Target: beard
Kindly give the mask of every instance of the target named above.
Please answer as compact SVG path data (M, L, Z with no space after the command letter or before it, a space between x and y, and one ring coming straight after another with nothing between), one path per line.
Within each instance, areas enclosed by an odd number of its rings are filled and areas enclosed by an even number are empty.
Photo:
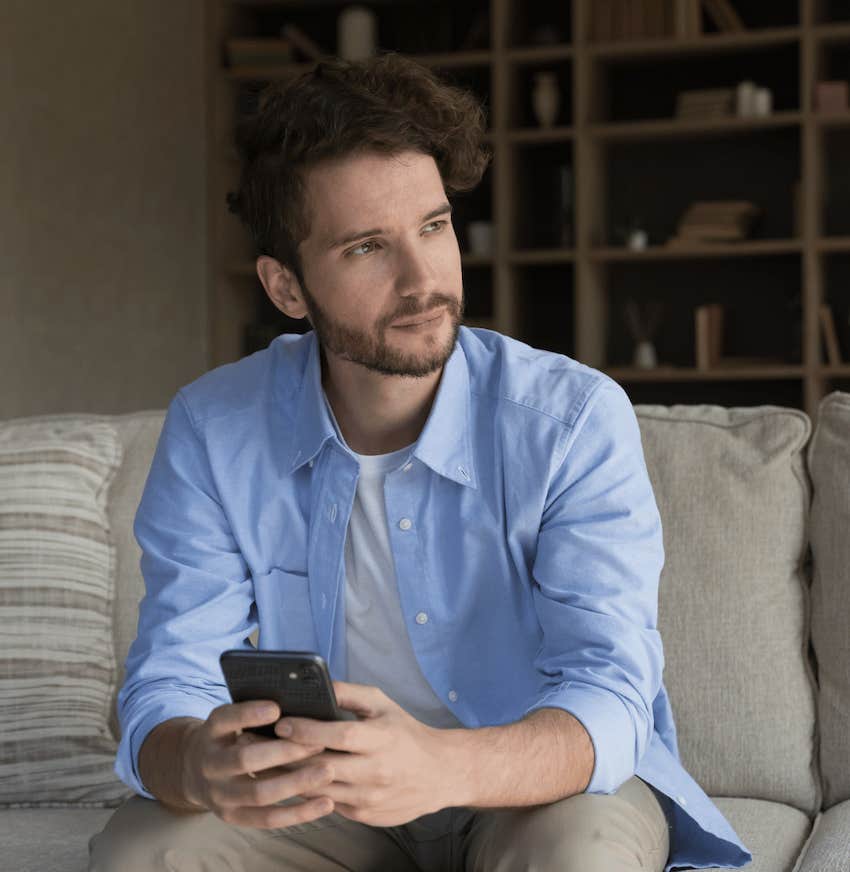
M411 311L400 311L387 318L380 319L371 330L361 330L336 320L321 307L301 279L301 286L308 313L307 318L315 332L322 351L332 353L343 359L363 366L368 370L389 376L425 377L441 369L453 352L464 312L465 298L463 294L459 303L454 297L435 294L427 304ZM425 351L409 352L391 347L385 339L387 331L394 329L390 325L394 320L414 318L418 314L431 312L443 306L452 325L448 339L441 343L437 340Z

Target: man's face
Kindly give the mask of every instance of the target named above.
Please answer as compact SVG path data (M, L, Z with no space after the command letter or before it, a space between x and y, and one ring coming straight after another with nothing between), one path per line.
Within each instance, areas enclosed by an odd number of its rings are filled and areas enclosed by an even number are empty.
M307 207L311 216L311 234L299 247L305 286L301 288L310 321L324 352L385 375L423 377L440 369L452 354L462 317L464 304L459 250L442 181L433 157L415 152L391 156L370 153L322 164L309 171L306 178ZM434 320L414 326L402 326L398 323L423 322L427 317Z

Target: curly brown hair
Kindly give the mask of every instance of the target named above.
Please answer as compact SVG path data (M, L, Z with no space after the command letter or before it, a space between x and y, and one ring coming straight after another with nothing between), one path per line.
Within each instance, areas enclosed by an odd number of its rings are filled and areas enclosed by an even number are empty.
M298 245L310 235L310 218L305 201L305 172L320 161L371 151L394 155L411 149L434 157L447 195L474 188L480 182L493 154L482 142L487 119L482 105L474 94L439 79L430 69L396 52L383 52L369 59L349 62L334 58L323 61L288 84L272 83L260 92L257 111L236 124L235 142L242 166L238 191L227 193L228 208L246 224L259 254L269 255L293 270L304 285Z

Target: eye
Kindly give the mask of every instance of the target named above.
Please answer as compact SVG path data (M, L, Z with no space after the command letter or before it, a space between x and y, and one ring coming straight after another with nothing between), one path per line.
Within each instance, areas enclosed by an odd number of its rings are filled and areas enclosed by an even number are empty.
M377 244L372 240L367 240L353 248L348 250L345 254L345 256L349 256L350 254L354 254L358 252L366 246L373 245ZM366 251L365 253L370 253Z
M441 230L448 222L445 220L440 220L429 223L426 227L435 226Z

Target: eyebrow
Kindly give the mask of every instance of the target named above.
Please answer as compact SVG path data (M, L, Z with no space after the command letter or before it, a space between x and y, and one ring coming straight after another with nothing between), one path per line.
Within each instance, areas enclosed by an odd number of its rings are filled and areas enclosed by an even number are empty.
M370 236L380 235L387 232L379 228L374 228L368 230L352 232L340 238L333 240L328 243L327 249L331 250ZM444 214L452 214L453 207L448 202L444 202L439 206L421 217L420 224Z

